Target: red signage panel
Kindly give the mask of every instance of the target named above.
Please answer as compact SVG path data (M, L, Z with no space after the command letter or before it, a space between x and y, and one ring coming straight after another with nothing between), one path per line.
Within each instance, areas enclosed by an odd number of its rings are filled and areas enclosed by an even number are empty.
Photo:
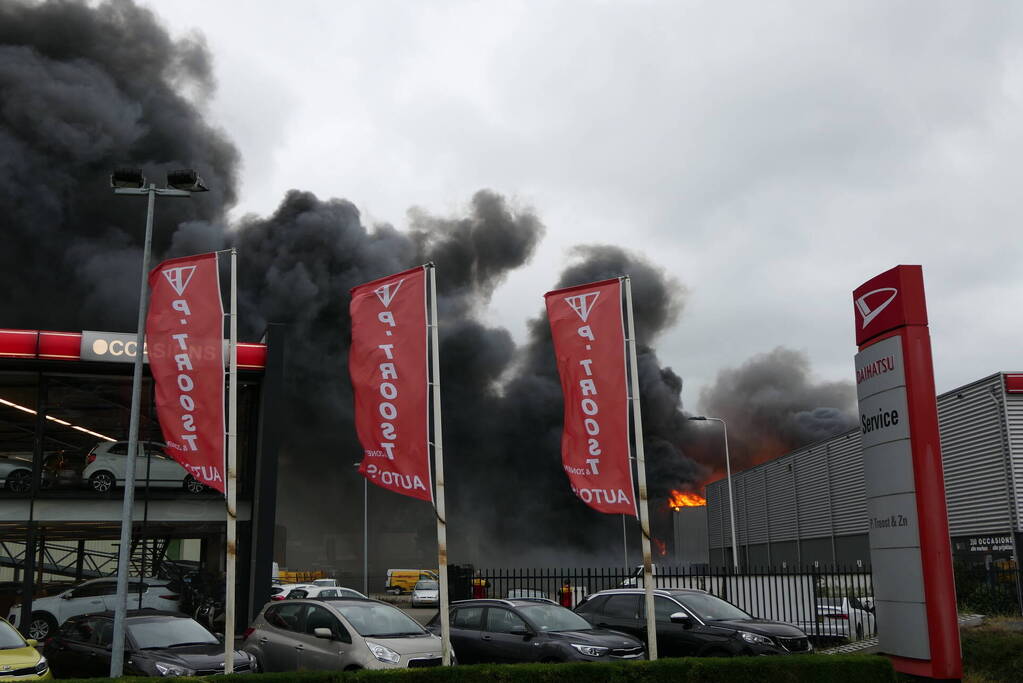
M355 398L355 423L364 456L359 470L368 480L381 487L410 497L433 501L429 457L426 292L425 268L418 267L355 287L351 291L352 341L349 356L349 370Z
M959 679L962 667L933 373L922 273L920 266L899 266L876 277L853 291L858 351L855 361L857 394L859 407L875 609L879 628L879 649L891 658L896 669L904 673L943 679Z
M1018 394L1023 393L1023 374L1004 374L1005 391L1009 394Z
M198 481L224 494L225 400L225 367L223 349L224 314L221 300L216 253L167 260L149 273L150 303L146 324L146 335L150 368L154 381L157 413L169 454Z
M633 490L629 445L628 396L621 281L614 279L546 293L545 298L564 399L564 421L562 441L562 462L573 492L590 507L604 513L636 515L637 511Z
M898 266L871 279L855 290L853 294L857 345L862 345L868 340L886 332L907 325L927 325L927 315L923 287L922 268L918 266Z

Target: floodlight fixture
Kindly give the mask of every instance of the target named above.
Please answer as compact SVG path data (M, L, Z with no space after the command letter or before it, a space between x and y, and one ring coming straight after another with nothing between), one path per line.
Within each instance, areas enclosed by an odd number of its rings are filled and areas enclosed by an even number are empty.
M112 188L132 188L137 189L145 186L146 179L141 169L129 167L122 167L114 170L110 177L110 183Z
M177 190L192 192L202 192L209 191L196 171L192 169L181 169L173 171L167 173L167 186Z

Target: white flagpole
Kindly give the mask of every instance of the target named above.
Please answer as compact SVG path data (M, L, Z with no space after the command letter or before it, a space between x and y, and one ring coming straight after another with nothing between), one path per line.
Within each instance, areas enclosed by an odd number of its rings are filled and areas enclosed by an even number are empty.
M448 583L448 566L446 542L446 521L444 488L442 432L439 363L439 342L435 266L431 262L426 266L430 287L430 315L428 325L430 329L432 352L432 398L433 404L435 499L437 522L439 593L439 613L441 625L442 651L442 664L448 667L451 663Z
M641 408L640 401L636 339L631 290L631 278L625 275L622 279L624 283L627 315L630 373L632 379L631 396L635 429L635 446L637 465L639 496L639 510L642 535L642 548L644 571L644 584L647 638L648 642L647 649L649 660L657 660L657 647L650 532L644 451Z
M226 523L227 548L226 557L225 618L224 633L225 653L224 674L231 674L234 669L234 655L237 539L236 474L237 444L237 324L237 252L233 247L230 251L231 256L230 279L229 371L228 430L227 436L226 507L227 516Z

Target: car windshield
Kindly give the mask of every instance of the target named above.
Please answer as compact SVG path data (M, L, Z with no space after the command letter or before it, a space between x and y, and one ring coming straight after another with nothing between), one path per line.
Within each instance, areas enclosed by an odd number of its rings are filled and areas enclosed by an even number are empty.
M386 604L370 603L332 603L336 610L343 615L356 631L362 636L389 637L423 635L427 633L418 623L398 609Z
M752 619L750 615L728 602L709 594L675 594L674 597L702 620L706 621L721 620L737 620Z
M6 622L0 620L0 650L14 649L26 647L26 644L18 632Z
M430 580L420 580L415 586L415 590L438 590L438 582Z
M139 649L155 649L197 644L218 643L217 638L195 620L188 618L170 617L165 619L152 619L141 621L130 621L127 625L127 630Z
M558 631L585 630L593 628L587 621L567 608L555 605L543 604L535 604L537 605L521 606L517 609L538 627L542 631Z

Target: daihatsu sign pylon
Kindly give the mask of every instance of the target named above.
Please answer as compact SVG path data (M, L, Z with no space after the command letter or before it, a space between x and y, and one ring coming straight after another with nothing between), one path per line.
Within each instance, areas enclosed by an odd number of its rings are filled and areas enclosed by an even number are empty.
M936 399L921 266L898 266L862 284L853 294L858 352L855 363L862 441L874 593L880 650L890 656L898 672L939 679L960 679L962 671L955 594L938 428Z

